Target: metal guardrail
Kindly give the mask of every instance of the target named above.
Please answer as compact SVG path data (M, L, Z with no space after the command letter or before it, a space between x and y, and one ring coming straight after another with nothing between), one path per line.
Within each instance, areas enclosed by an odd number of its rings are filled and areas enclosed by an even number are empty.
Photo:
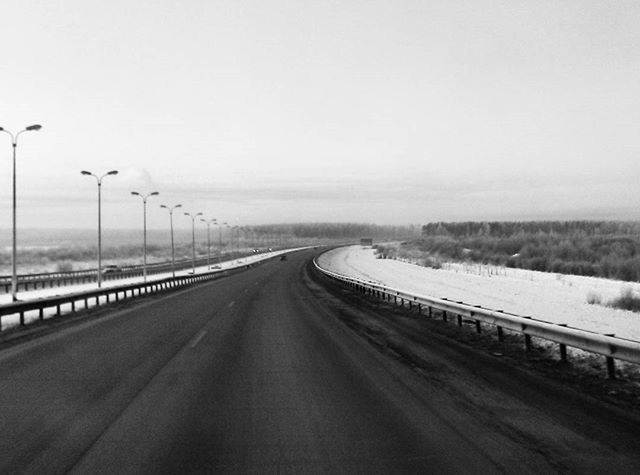
M73 271L26 274L18 275L18 291L26 291L84 283L95 282L97 278L97 268ZM103 274L103 281L124 279L143 275L143 267L139 264L129 266L121 266L117 271ZM172 268L170 260L169 262L152 263L147 265L147 274L151 275L160 273L171 272ZM233 253L212 255L210 261L212 266L220 263L222 259L243 257L255 254L249 253ZM11 276L2 275L0 279L0 292L9 293L11 288ZM175 262L175 271L192 267L192 259L184 259ZM206 265L208 257L198 257L195 262L196 267Z
M314 258L315 268L332 279L339 281L363 293L367 293L382 299L405 305L411 308L416 307L420 313L425 309L431 317L434 309L439 310L445 322L449 316L456 316L458 325L462 326L465 320L475 324L477 332L481 332L481 322L497 327L498 340L503 341L503 329L524 334L526 349L530 349L532 336L559 344L561 360L567 361L567 346L605 356L608 376L611 380L615 378L615 359L640 364L640 342L617 337L612 334L603 334L538 319L472 305L462 302L410 293L380 284L343 275L321 268Z
M63 315L63 309L66 305L68 312L76 312L79 303L83 304L82 309L88 309L90 300L95 300L95 306L101 306L100 298L103 298L107 303L133 297L166 291L174 288L212 280L240 272L251 266L259 265L275 257L271 257L266 259L248 264L244 264L228 269L210 271L201 274L171 277L154 281L103 288L94 290L67 294L21 302L20 301L0 306L0 332L3 328L2 318L11 315L19 315L20 326L26 325L25 316L27 312L38 312L38 320L45 320L44 309L56 308L56 316Z

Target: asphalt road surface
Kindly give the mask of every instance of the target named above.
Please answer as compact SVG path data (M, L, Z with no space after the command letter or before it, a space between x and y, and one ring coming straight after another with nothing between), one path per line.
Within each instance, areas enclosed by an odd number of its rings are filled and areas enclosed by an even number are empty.
M436 339L428 349L434 361L432 372L418 371L371 344L368 339L343 323L340 313L353 310L322 288L308 266L312 251L290 254L287 261L272 261L238 275L158 297L148 298L104 316L90 318L0 351L0 473L152 473L223 472L498 473L601 472L640 473L640 446L633 426L591 406L577 407L570 397L563 402L562 391L534 384L524 392L522 380L481 364L471 354L450 356L451 348Z

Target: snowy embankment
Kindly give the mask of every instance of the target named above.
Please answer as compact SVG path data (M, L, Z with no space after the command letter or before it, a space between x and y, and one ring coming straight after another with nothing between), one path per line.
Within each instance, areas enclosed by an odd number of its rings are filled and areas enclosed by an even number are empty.
M632 312L587 303L587 295L596 295L606 302L618 296L626 287L640 292L640 284L590 277L555 274L518 269L487 267L476 265L450 264L444 269L432 269L394 260L376 259L373 249L359 246L350 246L332 250L322 254L317 261L320 266L337 273L379 283L409 292L454 300L513 313L602 333L611 333L617 336L640 341L640 315Z
M81 284L41 289L31 291L19 292L17 297L22 301L27 301L79 292L84 292L98 289L96 283ZM237 259L216 263L222 270L245 266L283 254L300 250L308 249L308 247L299 248L276 251L253 255ZM116 287L143 282L142 276L124 279L103 281L103 288ZM19 315L10 315L2 318L2 329L19 324ZM148 275L147 281L151 282L172 277L172 272ZM0 299L0 305L5 305L11 303L11 294L1 294ZM30 311L25 316L27 323L38 318L38 311ZM209 271L207 266L195 267L195 275L202 274ZM191 275L192 269L176 271L176 276ZM49 317L55 314L55 308L45 309L44 317ZM89 306L95 306L94 300L89 300ZM106 297L102 297L100 303L106 303Z

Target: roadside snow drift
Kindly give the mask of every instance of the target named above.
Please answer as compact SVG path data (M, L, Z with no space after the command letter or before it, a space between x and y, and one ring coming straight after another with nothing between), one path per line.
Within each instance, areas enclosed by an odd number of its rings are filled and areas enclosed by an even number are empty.
M378 283L410 292L454 300L540 319L602 333L612 333L620 337L640 341L640 314L587 303L587 295L599 296L602 302L606 302L618 296L623 289L629 288L640 291L640 284L589 277L557 274L474 264L446 264L443 269L427 268L404 262L376 258L373 249L359 246L350 246L332 250L322 254L318 259L318 264L322 267L337 273Z

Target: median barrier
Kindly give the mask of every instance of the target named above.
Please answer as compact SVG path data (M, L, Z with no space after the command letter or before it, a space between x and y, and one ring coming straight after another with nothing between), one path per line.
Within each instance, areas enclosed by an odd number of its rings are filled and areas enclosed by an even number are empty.
M27 291L93 282L97 282L97 269L87 269L83 270L45 273L23 274L17 276L17 291ZM104 273L102 277L103 281L115 280L143 276L143 267L139 265L133 266L121 266L116 272ZM242 253L231 256L227 255L212 255L210 259L203 257L196 259L195 264L196 268L207 264L210 260L211 265L218 264L222 258L230 259L246 257L254 254L248 253ZM170 272L173 270L170 262L147 264L147 275ZM11 292L11 276L3 275L0 279L0 291L6 293ZM175 271L191 268L193 263L191 259L184 259L175 262Z
M19 325L23 327L26 323L25 316L28 312L38 312L38 320L45 320L45 309L55 309L57 313L53 316L59 316L65 313L78 311L80 305L80 310L90 308L90 302L95 302L95 306L101 306L101 299L106 303L117 302L127 298L167 291L176 288L212 280L241 272L248 268L247 264L243 263L234 267L224 269L209 271L200 274L179 276L139 283L109 287L36 299L27 301L19 301L4 305L0 305L0 332L4 326L2 322L3 317L19 315ZM265 259L251 263L251 267L275 258L272 256Z

